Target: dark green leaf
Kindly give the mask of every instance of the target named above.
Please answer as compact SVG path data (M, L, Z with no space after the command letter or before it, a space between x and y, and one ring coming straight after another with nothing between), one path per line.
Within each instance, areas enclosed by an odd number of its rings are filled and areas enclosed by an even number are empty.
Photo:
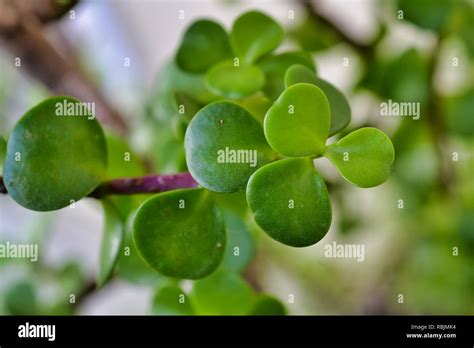
M266 165L254 173L250 179L247 188L247 201L253 213L255 222L272 238L282 243L296 247L302 247L311 245L322 239L329 229L331 222L331 206L327 190L324 181L317 172L311 158L300 158L296 159L285 159Z
M441 31L445 24L449 18L452 9L454 9L456 0L418 0L414 1L410 0L398 0L398 8L403 11L403 18L425 29L429 29L437 31Z
M202 73L215 64L227 58L231 57L231 49L228 36L224 29L218 23L208 20L200 20L195 22L186 30L180 47L177 52L176 59L178 66L185 71L193 73Z
M250 175L257 169L272 160L276 156L266 142L261 125L244 109L236 104L229 102L216 102L205 107L198 112L191 122L186 132L185 143L187 164L190 172L199 184L212 191L221 192L234 192L244 189Z
M429 92L428 64L426 60L418 50L410 48L398 56L387 61L375 61L366 71L366 75L361 82L362 86L372 90L379 94L382 98L390 99L401 102L416 102L420 103L422 109L426 105Z
M235 51L239 57L243 58L246 63L251 63L261 56L275 49L281 42L284 36L284 32L280 25L271 18L261 12L253 11L245 13L236 19L231 31L231 43Z
M272 104L268 98L262 93L258 93L243 99L236 101L236 102L250 112L259 123L263 125L265 115L268 110Z
M329 135L329 137L343 130L349 123L351 119L351 109L349 103L344 95L339 90L329 83L315 76L314 72L302 65L294 65L288 69L285 75L285 83L286 87L299 83L308 83L313 84L321 89L328 99L330 107L331 121Z
M298 64L306 67L315 74L316 68L312 57L309 53L301 51L291 51L265 57L259 62L259 66L265 72L266 82L263 91L273 100L277 98L282 93L285 88L284 77L287 70L290 66Z
M224 258L222 265L225 269L242 273L255 255L255 242L254 238L243 220L243 218L229 211L224 211L224 218L226 226L227 238L226 249Z
M107 171L107 179L110 179L139 176L144 175L146 171L145 167L138 156L125 141L116 135L109 132L105 132L108 156Z
M117 273L120 278L124 279L128 282L141 285L154 285L162 282L165 277L148 266L139 255L138 251L133 241L133 222L136 214L132 213L128 218L126 226L123 247L119 254L118 269Z
M310 84L303 83L291 86L284 91L267 113L265 117L264 124L265 135L271 147L276 151L286 156L295 157L314 155L321 154L324 149L325 143L329 133L330 123L330 109L328 99L320 88Z
M326 49L334 45L340 41L337 34L326 25L313 16L306 16L290 33L290 35L299 45L303 49L310 52L319 51Z
M251 287L238 275L230 272L219 271L206 278L196 282L189 296L196 313L200 315L244 315L248 314L253 306L255 299L255 295Z
M371 187L379 185L386 181L390 174L392 165L394 161L394 149L390 138L383 132L375 128L367 127L352 132L337 142L328 146L327 147L324 154L336 167L344 178L355 185L362 187Z
M261 316L267 316L265 315L274 316L279 316L286 315L287 313L286 309L280 301L273 297L267 295L261 294L263 295L258 296L257 300L250 314L250 315Z
M11 284L6 290L4 299L6 308L8 312L12 315L34 315L38 313L37 290L32 282L28 280L24 280Z
M155 292L152 302L152 306L151 313L157 315L193 315L194 313L188 298L178 285L174 284L165 284L158 287Z
M144 175L146 171L145 167L136 153L132 150L130 146L117 136L109 132L106 132L106 138L108 157L107 180L128 177L136 177ZM107 198L116 208L119 212L123 220L126 220L131 211L137 208L146 195L113 195Z
M444 103L444 114L448 128L454 133L458 134L467 138L472 138L474 135L474 121L473 117L474 103L474 89L472 89L460 95L447 98Z
M100 256L100 263L98 279L97 283L99 287L103 287L111 276L115 268L119 258L124 237L124 222L123 222L119 212L111 202L105 199L101 201L104 211L104 217L105 221L102 240Z
M253 94L259 91L263 86L265 82L265 77L261 69L253 65L240 65L236 66L232 61L225 61L216 65L210 70L208 72L206 79L207 84L210 90L216 94L233 99L242 98Z
M79 200L94 190L106 176L107 154L106 144L103 132L97 120L87 115L88 111L83 110L84 115L79 115L73 111L71 116L56 116L56 111L60 112L60 106L65 104L77 109L82 105L76 100L69 97L53 97L39 104L27 112L16 125L10 135L7 147L7 155L4 164L4 178L5 184L12 198L18 203L28 209L40 211L46 211L59 209Z
M148 265L161 273L172 277L194 279L205 277L214 271L221 262L224 254L226 240L224 223L220 212L211 199L209 192L203 189L182 189L159 194L144 202L137 211L133 227L135 244L141 256Z

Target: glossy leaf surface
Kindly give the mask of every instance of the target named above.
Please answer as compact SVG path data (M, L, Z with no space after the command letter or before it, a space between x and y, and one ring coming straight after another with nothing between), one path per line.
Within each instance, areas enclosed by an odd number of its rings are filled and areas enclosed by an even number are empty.
M393 145L389 137L381 131L375 128L367 127L352 132L337 142L328 146L324 154L336 167L344 178L355 185L362 187L371 187L379 185L386 181L390 174L395 155Z
M183 189L161 193L145 201L138 209L133 226L135 244L144 261L150 266L162 274L177 278L196 279L204 277L213 272L221 262L224 254L226 238L224 222L220 212L213 202L208 192L203 189Z
M317 172L310 158L285 159L266 165L254 173L250 179L247 188L247 201L253 213L255 222L272 238L282 243L296 247L302 247L311 245L322 239L330 227L332 214L330 201L324 181Z

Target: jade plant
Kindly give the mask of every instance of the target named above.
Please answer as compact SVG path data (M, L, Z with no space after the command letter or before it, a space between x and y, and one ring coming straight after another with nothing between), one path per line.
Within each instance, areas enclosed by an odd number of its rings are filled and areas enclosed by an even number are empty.
M178 146L173 160L184 150L187 173L142 176L144 171L134 155L117 166L129 147L103 129L95 117L78 117L82 102L70 97L52 97L29 110L17 123L9 136L3 166L3 191L25 208L38 211L52 211L70 206L86 196L101 200L105 216L98 283L102 287L114 272L131 228L134 249L149 268L171 278L159 287L153 300L152 312L168 314L282 314L286 311L277 300L267 295L256 294L238 274L244 271L253 253L243 247L248 241L247 237L236 237L236 232L245 229L247 213L250 209L252 221L274 240L292 247L305 247L315 244L325 236L331 225L331 200L325 181L317 169L318 158L326 156L349 183L364 188L380 185L389 177L395 151L388 136L376 128L361 128L339 137L351 121L351 109L347 99L336 87L319 77L312 56L304 51L273 52L284 40L284 31L278 23L263 13L251 11L236 18L229 35L222 26L211 20L198 20L188 28L168 70L169 77L162 83L157 120L167 119L172 126ZM175 279L197 279L191 292L178 305L174 299L184 295ZM72 105L66 118L58 114L58 105ZM226 297L226 290L233 292L231 304ZM237 238L242 251L233 247ZM170 142L157 135L157 142ZM155 156L167 156L164 151Z

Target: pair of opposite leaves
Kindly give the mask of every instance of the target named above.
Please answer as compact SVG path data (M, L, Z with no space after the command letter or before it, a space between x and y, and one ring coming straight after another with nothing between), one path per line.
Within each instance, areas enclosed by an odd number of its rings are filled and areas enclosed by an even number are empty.
M339 91L326 82L315 77L312 71L303 66L296 65L288 69L285 78L287 88L268 111L264 121L264 127L245 109L231 102L215 102L201 109L192 119L185 136L186 157L189 170L200 185L211 191L226 193L239 191L246 187L247 199L258 225L273 238L288 245L300 247L314 244L326 234L331 222L331 210L329 197L324 181L314 167L312 157L322 155L328 157L347 180L361 187L377 186L387 179L394 156L392 143L384 133L374 128L363 128L351 133L334 144L325 147L327 137L340 131L347 126L350 119L350 109L346 99ZM137 247L148 264L163 273L184 278L198 278L210 273L219 265L223 253L225 240L225 229L220 212L214 204L209 191L200 188L169 192L158 195L143 204L137 213L134 230ZM257 161L255 167L248 163L218 163L218 152L227 148L233 150L243 150L244 157L255 150ZM275 161L277 152L290 158ZM186 202L186 206L179 208L179 202Z

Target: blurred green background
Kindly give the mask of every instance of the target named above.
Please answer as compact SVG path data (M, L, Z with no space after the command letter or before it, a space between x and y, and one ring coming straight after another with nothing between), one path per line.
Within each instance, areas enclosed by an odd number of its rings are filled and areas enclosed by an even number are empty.
M110 0L106 1L81 1L58 21L41 28L43 36L126 120L129 129L125 136L109 135L109 145L119 153L128 149L139 159L132 170L112 161L114 176L135 176L147 173L169 173L186 170L182 144L182 120L178 119L170 94L180 90L179 73L170 61L187 26L199 17L213 18L228 28L235 17L249 9L259 9L281 22L287 31L284 48L301 48L310 52L318 68L318 74L342 90L349 97L353 118L345 133L363 126L375 126L385 131L394 143L396 155L393 173L385 184L371 189L359 189L345 182L323 158L315 161L327 182L333 207L333 223L327 236L314 246L302 249L287 247L272 240L258 229L249 216L243 221L236 217L242 211L234 203L226 216L234 239L246 256L243 265L232 265L233 260L227 260L227 266L239 270L253 287L271 294L285 304L289 314L474 314L474 2L465 0L345 0L308 2L286 1L180 1ZM0 259L0 314L148 314L155 288L170 281L146 268L136 256L129 236L124 244L132 249L132 257L121 257L116 275L101 291L94 291L103 221L100 204L88 198L77 203L76 208L47 213L30 212L17 205L6 195L0 195L0 243L38 243L40 252L38 263L17 259ZM51 94L42 79L16 64L11 40L2 28L0 54L0 135L6 138L15 123L25 111ZM420 103L421 119L381 116L380 104L389 100ZM365 260L326 258L324 246L335 241L340 244L362 244L365 248ZM37 59L25 65L42 66L38 50ZM185 291L193 285L186 280L181 286Z

